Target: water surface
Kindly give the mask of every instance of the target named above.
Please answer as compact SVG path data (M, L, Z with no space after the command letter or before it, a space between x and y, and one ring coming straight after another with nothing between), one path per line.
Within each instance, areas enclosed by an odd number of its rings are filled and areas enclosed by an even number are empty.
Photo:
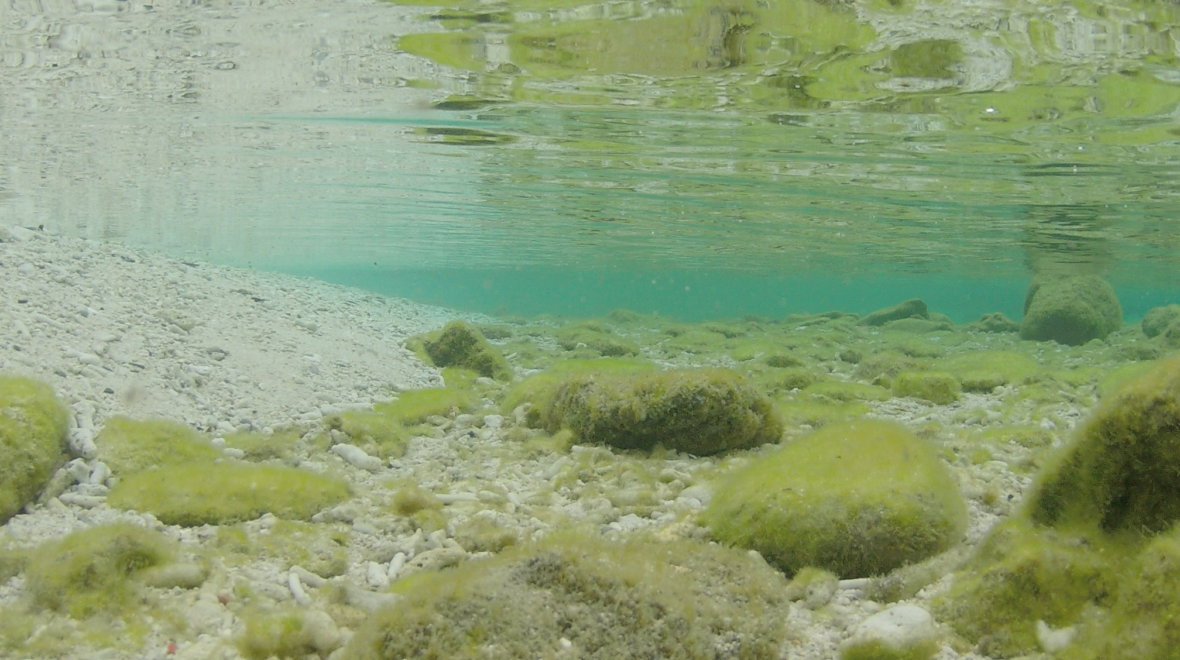
M430 302L503 313L589 315L620 306L692 318L842 309L861 312L917 295L961 321L995 310L1019 317L1027 279L1035 273L1099 273L1115 284L1129 317L1180 297L1180 262L1177 29L1180 7L1155 3L832 1L516 2L416 5L360 1L154 3L100 1L13 3L1 10L0 213L11 222L140 245L213 261L310 275Z

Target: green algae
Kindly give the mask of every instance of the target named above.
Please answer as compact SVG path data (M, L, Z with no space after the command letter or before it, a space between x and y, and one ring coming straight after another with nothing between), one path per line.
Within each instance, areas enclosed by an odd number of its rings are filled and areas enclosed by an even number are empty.
M34 499L66 457L67 411L48 386L33 380L3 375L0 379L0 523L9 519Z
M258 560L270 560L285 566L297 565L321 577L329 578L344 574L348 568L347 548L349 537L348 530L339 524L317 523L280 519L262 529L256 529L244 523L224 524L218 527L213 543L228 566L239 565Z
M726 450L779 441L782 425L770 401L735 372L724 369L684 369L625 375L574 376L565 380L554 393L547 409L541 411L541 422L550 433L568 427L581 441L604 444L623 449L652 449L657 445L697 455L707 455Z
M879 574L941 552L959 541L966 524L966 509L956 483L931 446L898 425L869 419L825 427L737 470L723 481L700 519L720 542L757 551L788 575L806 566L824 568L844 577L863 577Z
M180 525L224 524L254 519L268 512L282 518L309 519L314 513L349 498L348 485L342 480L291 467L227 462L194 462L145 470L121 479L110 491L107 502L113 507L137 510L153 514L164 523Z
M119 416L108 419L96 439L100 458L119 476L128 476L147 469L185 463L210 461L219 457L221 453L205 436L184 425L164 420L136 420Z
M961 386L959 382L953 375L943 372L923 371L925 372L900 372L892 379L892 391L896 396L917 398L940 405L945 405L953 403L959 399L961 392Z
M390 586L402 599L374 614L362 625L345 649L347 657L359 659L393 657L548 657L568 648L585 657L656 657L673 659L709 657L758 658L775 656L784 638L784 579L755 558L740 552L689 540L657 541L642 535L610 540L583 532L561 532L537 542L512 547L490 559L466 563L446 571L415 575Z
M491 345L479 330L467 322L455 319L439 330L412 337L406 340L406 346L417 354L427 362L438 367L459 367L474 371L483 376L503 381L511 380L512 370L498 349Z
M140 586L135 578L149 568L167 563L175 553L175 544L158 533L126 523L113 523L89 528L69 535L60 540L47 543L34 552L25 572L26 587L36 606L66 613L74 617L83 618L102 612L124 612L135 607Z

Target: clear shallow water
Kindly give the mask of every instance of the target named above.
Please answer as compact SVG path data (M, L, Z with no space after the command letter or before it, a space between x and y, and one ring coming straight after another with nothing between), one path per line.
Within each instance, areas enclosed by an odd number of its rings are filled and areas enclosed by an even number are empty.
M1026 281L1033 271L1098 272L1112 281L1132 319L1154 305L1180 300L1180 255L1177 8L1135 3L873 2L474 3L418 7L353 0L325 8L310 2L176 5L123 2L13 4L3 10L2 73L0 211L8 221L152 247L226 263L305 274L431 302L500 313L589 315L621 306L691 318L841 309L863 312L916 295L961 321L995 310L1019 317Z

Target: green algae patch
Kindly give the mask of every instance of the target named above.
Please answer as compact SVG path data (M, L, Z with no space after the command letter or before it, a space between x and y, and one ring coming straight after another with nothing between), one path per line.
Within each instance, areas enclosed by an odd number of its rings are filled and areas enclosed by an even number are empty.
M493 558L466 563L447 571L414 575L391 586L402 599L376 612L359 628L343 654L358 660L398 657L475 658L498 657L640 657L678 659L723 657L755 659L777 656L785 637L785 580L763 562L742 552L691 540L658 541L643 535L613 540L582 532L560 532L534 543L511 547Z
M295 431L279 431L271 433L251 432L236 432L226 435L224 439L226 446L241 451L244 457L250 460L257 461L274 459L285 460L290 459L293 453L293 449L300 439L300 434Z
M939 368L953 375L961 382L963 390L971 392L990 392L997 387L1015 384L1022 384L1037 375L1041 370L1040 365L1028 355L1014 351L977 351L948 357L939 362Z
M66 457L67 410L58 400L49 386L39 382L18 377L0 376L0 523L8 520L34 499Z
M1180 534L1174 529L1155 538L1129 565L1108 610L1089 613L1070 646L1059 655L1076 660L1163 660L1174 657L1180 645L1180 628L1175 623L1180 620Z
M25 572L26 587L36 606L61 612L80 618L103 612L121 612L134 607L141 586L136 578L146 570L169 562L175 551L174 544L159 533L126 523L116 523L94 527L68 535L60 540L47 543L37 549Z
M297 607L286 606L272 609L252 608L240 615L245 624L243 633L235 640L235 645L244 657L253 660L265 660L269 658L325 658L341 645L341 635L336 625L326 613Z
M467 322L457 320L449 323L440 330L413 337L406 340L406 346L432 364L438 367L458 367L472 370L484 376L503 381L512 379L512 370L503 356L495 347L491 345L479 330Z
M567 351L587 350L591 353L605 357L620 357L637 355L640 347L634 342L619 336L603 324L593 321L584 321L567 325L557 329L553 334L558 346Z
M770 400L737 373L727 369L676 369L630 375L573 376L565 380L554 393L547 408L541 412L541 421L551 433L567 427L583 442L604 444L623 449L653 449L656 445L697 455L705 455L778 441L782 433L782 423Z
M220 452L205 436L186 426L165 420L135 420L124 417L113 417L108 420L96 439L99 457L119 476L126 476L151 468L197 461L210 461L220 456Z
M228 567L261 560L270 560L285 566L297 565L321 577L328 578L344 574L348 568L347 546L349 539L348 531L339 524L325 523L312 523L294 520L277 520L264 530L255 529L245 524L224 525L218 528L213 544Z
M1047 525L1075 524L1095 526L1109 532L1157 533L1173 525L1180 517L1180 415L1180 354L1161 361L1151 370L1105 399L1078 431L1074 440L1044 470L1030 498L1029 515L1034 522Z
M510 414L518 407L525 404L530 404L530 408L526 416L526 423L534 427L542 426L541 413L550 407L554 394L568 378L579 375L620 375L646 373L655 371L659 368L652 362L635 358L599 358L597 359L571 360L558 361L545 370L529 376L513 385L505 394L500 405L503 414Z
M933 602L933 613L959 634L975 642L979 651L988 656L1005 657L1027 654L1039 650L1036 634L1037 621L1058 629L1075 624L1088 605L1106 603L1117 587L1119 565L1134 555L1099 534L1083 530L1061 530L1033 525L1021 516L998 525L981 544L973 556L956 575L952 588Z
M859 420L825 427L731 474L719 487L700 519L720 542L758 551L772 564L790 574L806 566L820 567L844 577L864 577L880 574L939 553L958 542L966 526L966 508L953 477L929 444L897 424L874 420Z
M111 506L151 513L164 523L189 526L232 523L256 518L268 512L280 518L308 519L315 513L350 497L345 481L295 468L272 465L255 465L237 462L203 462L162 467L136 473L119 481L109 493L108 502Z
M450 416L474 409L478 402L476 395L467 389L447 387L402 391L395 400L374 405L371 409L346 410L326 418L326 427L344 432L352 444L356 445L369 454L385 459L400 457L404 454L407 444L417 425L425 423L433 416Z
M950 374L943 372L921 371L923 372L902 372L896 375L892 382L892 391L896 396L917 398L940 405L947 405L958 400L962 390L960 383L955 377Z

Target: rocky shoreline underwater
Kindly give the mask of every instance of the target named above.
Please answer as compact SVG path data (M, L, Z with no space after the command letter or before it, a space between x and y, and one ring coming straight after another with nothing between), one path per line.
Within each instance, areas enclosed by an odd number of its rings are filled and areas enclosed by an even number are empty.
M16 227L0 228L0 284L8 320L0 330L0 655L15 658L877 658L1166 658L1179 643L1180 497L1180 305L1157 308L1140 323L1124 324L1109 286L1085 277L1034 281L1022 325L995 314L957 325L916 299L863 316L838 312L692 323L620 310L593 320L493 318L441 309L299 278L208 265Z

